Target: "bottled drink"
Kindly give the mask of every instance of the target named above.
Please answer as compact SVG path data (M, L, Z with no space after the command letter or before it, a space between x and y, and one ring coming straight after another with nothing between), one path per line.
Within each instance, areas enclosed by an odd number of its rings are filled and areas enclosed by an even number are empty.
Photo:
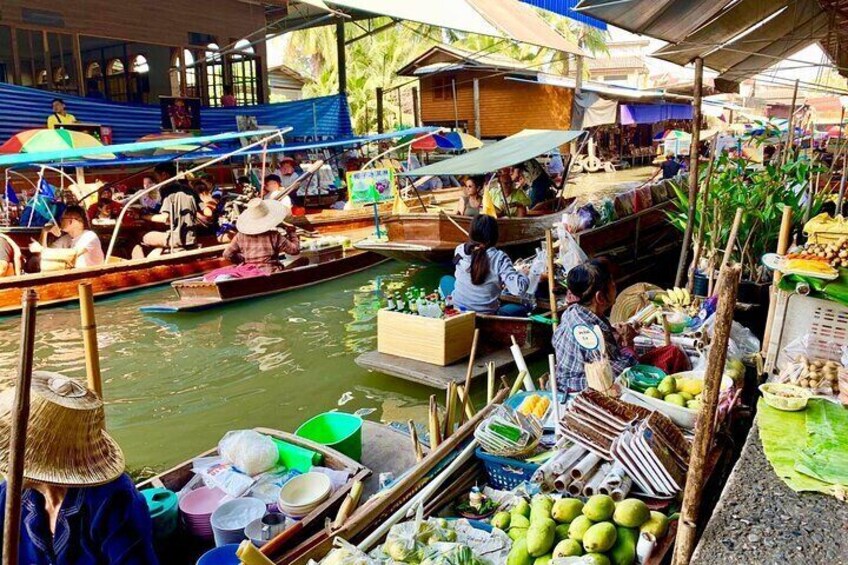
M406 304L403 297L399 292L395 296L396 311L401 312L406 312Z
M391 311L395 310L396 307L394 297L392 293L388 293L387 296L387 300L386 309Z
M410 312L417 315L419 310L418 299L411 295L408 298Z

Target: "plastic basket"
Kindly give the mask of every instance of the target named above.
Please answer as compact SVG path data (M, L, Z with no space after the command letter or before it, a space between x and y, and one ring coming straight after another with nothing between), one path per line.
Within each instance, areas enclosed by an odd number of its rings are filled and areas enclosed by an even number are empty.
M502 490L511 490L523 482L529 481L540 465L519 460L495 456L487 453L478 447L475 452L477 458L482 461L492 487Z
M361 432L362 424L362 419L357 415L340 412L327 412L318 415L304 423L296 431L294 435L308 439L336 450L356 461L361 462L362 444Z

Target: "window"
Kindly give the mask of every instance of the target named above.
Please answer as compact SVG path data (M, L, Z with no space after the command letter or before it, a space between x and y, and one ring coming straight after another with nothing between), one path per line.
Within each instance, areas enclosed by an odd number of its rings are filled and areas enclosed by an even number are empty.
M435 77L433 80L433 97L437 100L452 100L453 98L454 86L452 77Z
M102 70L100 64L97 62L92 62L87 65L86 71L86 78L98 78L102 77Z
M36 83L40 86L47 85L47 71L45 70L40 70L37 74L37 79Z
M149 66L147 58L140 54L135 56L133 60L132 71L136 73L149 73Z
M255 54L255 50L248 40L243 39L236 42L234 46L235 53L229 56L230 73L234 95L239 105L250 105L258 103L260 96L258 89L259 72L257 63L258 59Z
M204 55L204 62L205 72L203 73L206 81L205 88L208 106L219 106L221 97L223 96L224 76L224 67L222 57L219 51L219 46L214 43L209 43Z
M250 42L246 39L242 39L237 41L234 46L234 50L247 54L255 54L254 49Z
M186 96L193 97L197 97L198 94L197 89L197 76L195 66L195 61L194 54L189 50L185 48L183 55L186 67Z
M116 58L110 61L107 65L106 72L107 76L112 76L124 74L125 68L123 63L120 59Z
M53 80L54 84L58 86L62 86L66 84L70 79L70 77L66 71L64 67L59 67L54 70L54 75Z

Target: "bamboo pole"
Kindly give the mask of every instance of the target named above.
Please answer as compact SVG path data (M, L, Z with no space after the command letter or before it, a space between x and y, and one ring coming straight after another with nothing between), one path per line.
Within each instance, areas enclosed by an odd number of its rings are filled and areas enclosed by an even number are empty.
M423 451L420 443L418 437L417 429L413 420L409 419L408 422L408 427L415 457L417 462L420 462L424 457Z
M687 289L690 294L693 294L694 278L703 250L703 245L706 228L706 213L709 202L710 188L712 177L714 172L715 154L717 144L718 132L712 138L709 156L709 162L704 184L701 188L702 204L702 208L701 219L699 223L697 236L695 240L694 255L691 268L688 273Z
M487 403L491 402L494 396L495 392L495 366L494 362L489 362L487 366Z
M546 245L547 267L549 298L551 310L551 317L553 321L553 328L555 332L558 324L558 317L556 297L555 291L556 285L553 238L552 229L550 228L546 230Z
M799 85L799 80L796 79L794 87L788 123L788 139L782 155L781 156L781 163L785 164L793 148L794 142L795 108L797 102L797 98Z
M479 336L479 329L475 329L473 337L472 346L466 373L464 390L467 392L462 400L462 408L460 412L459 419L460 424L463 420L463 417L468 413L470 392L471 388L471 382L476 355Z
M549 370L549 382L551 394L552 395L551 400L554 422L554 433L555 441L558 441L560 437L560 407L558 397L558 391L556 375L556 363L554 354L549 354L548 358Z
M355 510L359 503L363 490L363 482L360 480L355 481L341 506L332 527L336 529L340 528L347 520L351 513Z
M84 282L78 285L79 295L81 322L85 354L86 371L88 388L96 393L98 397L103 398L99 351L97 339L97 328L94 307L92 286L90 282Z
M773 324L776 307L776 302L777 286L782 276L779 271L775 271L773 282L771 286L769 294L770 298L762 344L763 352L767 351ZM776 250L779 255L785 255L789 246L793 217L793 209L789 206L784 206L777 248Z
M466 419L470 419L475 415L476 411L466 391L466 390L463 386L459 385L457 387L457 394L459 399L462 403L463 414Z
M438 413L438 408L435 395L430 395L429 412L429 422L430 448L432 449L436 448L442 441L441 428Z
M681 249L675 281L675 287L683 287L683 280L687 269L689 248L692 243L692 236L697 200L698 188L700 128L702 97L703 73L703 61L702 57L696 57L695 62L694 94L692 105L692 130L690 150L690 168L688 180L688 211L687 222L684 233L684 239Z
M729 262L737 237L743 213L743 208L740 207L736 209L735 215L726 246L724 252L721 263L719 266L719 271L720 273ZM716 285L715 294L719 294L721 291L722 280L720 276Z
M27 428L30 411L30 392L33 366L34 342L36 323L36 309L38 297L34 289L29 288L24 291L22 297L21 340L19 353L18 376L15 393L15 402L12 414L10 437L5 510L5 525L3 537L3 565L17 565L19 558L20 533L21 527L21 509Z
M722 268L718 285L720 289L713 342L708 355L700 413L697 421L683 496L683 502L674 549L673 565L685 565L689 562L695 547L699 510L706 477L706 466L714 432L713 428L722 378L724 374L728 343L735 310L738 286L741 274L741 267L737 264Z
M445 440L450 437L453 431L455 420L456 388L456 382L450 382L446 391L446 401L444 429L442 436Z

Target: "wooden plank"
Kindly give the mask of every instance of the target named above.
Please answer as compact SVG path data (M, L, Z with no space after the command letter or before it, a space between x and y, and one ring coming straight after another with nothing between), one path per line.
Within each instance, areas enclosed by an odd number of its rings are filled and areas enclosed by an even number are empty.
M467 365L462 362L443 367L374 351L370 351L359 355L355 360L356 364L363 368L440 389L446 389L450 382L461 383L465 380ZM514 370L515 366L513 358L509 350L503 349L477 357L471 375L472 380L487 374L487 366L489 362L493 362L497 373ZM542 352L543 348L539 346L532 346L521 349L524 357L528 359Z

